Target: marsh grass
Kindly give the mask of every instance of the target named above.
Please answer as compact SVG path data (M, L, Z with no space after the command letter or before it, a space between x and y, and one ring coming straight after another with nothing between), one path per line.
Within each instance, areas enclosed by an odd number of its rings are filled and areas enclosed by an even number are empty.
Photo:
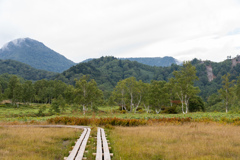
M196 113L180 114L166 114L144 113L127 113L123 114L118 110L118 106L111 107L107 106L100 106L98 107L98 111L94 112L93 111L89 111L84 115L80 110L74 111L73 112L71 107L66 107L66 109L63 113L59 113L52 115L48 113L50 108L50 104L32 104L30 105L19 105L19 107L8 105L0 105L0 121L5 122L14 121L18 121L25 122L34 120L35 121L45 121L48 119L61 116L75 117L104 118L114 117L118 118L129 119L145 119L156 118L156 119L165 117L167 118L171 118L175 117L184 118L190 117L194 119L209 118L215 120L213 121L218 121L222 118L224 117L230 119L240 117L240 113L232 113L210 112L200 112ZM38 116L39 109L43 106L46 106L46 110L44 112L45 116Z
M136 160L146 159L155 160L165 159L170 160L183 160L187 159L198 160L203 160L207 159L211 160L218 159L230 159L235 160L240 159L240 127L229 125L225 125L213 123L208 124L200 123L189 123L191 124L176 125L168 124L156 125L152 126L132 127L117 127L110 132L110 136L111 145L113 148L114 155L113 159L116 160Z
M91 117L98 118L112 118L117 117L115 118L132 119L151 119L149 118L156 119L165 117L167 118L171 118L175 117L184 118L190 117L196 120L204 118L209 118L215 121L218 121L222 119L220 118L226 118L231 119L235 118L240 117L240 113L232 113L210 112L203 112L183 114L166 114L144 113L127 113L123 114L118 110L118 106L111 107L107 106L100 106L98 107L98 111L94 112L95 111L89 111L84 115L80 110L72 111L72 107L66 107L66 110L62 113L58 113L53 115L49 114L50 105L48 104L32 104L30 105L19 105L19 107L14 106L10 105L0 105L0 121L5 122L11 122L15 121L24 122L28 122L33 120L36 121L45 121L51 118L62 116L73 117L84 117L93 118ZM44 106L47 108L44 112L44 116L38 115L39 109Z
M82 131L78 129L64 128L42 128L20 127L0 127L0 160L9 160L13 159L22 160L41 160L45 159L56 160L63 160L64 156L68 156L68 152L69 152L74 144L75 140L79 137Z

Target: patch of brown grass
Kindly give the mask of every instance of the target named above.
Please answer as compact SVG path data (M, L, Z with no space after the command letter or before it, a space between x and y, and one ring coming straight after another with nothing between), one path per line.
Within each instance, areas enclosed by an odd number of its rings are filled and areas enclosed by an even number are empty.
M80 130L69 128L35 128L27 127L29 128L23 127L0 127L0 160L9 160L13 159L24 160L38 160L49 159L54 160L63 159L64 156L68 156L68 151L70 151L73 144L74 146L74 141L78 138L82 131Z
M218 159L231 159L235 160L240 159L240 127L229 125L224 125L212 123L208 124L200 123L191 123L187 124L179 125L174 125L170 124L149 126L135 127L117 127L111 131L110 137L112 144L114 155L114 159L129 160L129 159L134 160L148 159L155 160L165 159L170 160L183 160L187 159L196 160L203 160L207 159L211 160Z

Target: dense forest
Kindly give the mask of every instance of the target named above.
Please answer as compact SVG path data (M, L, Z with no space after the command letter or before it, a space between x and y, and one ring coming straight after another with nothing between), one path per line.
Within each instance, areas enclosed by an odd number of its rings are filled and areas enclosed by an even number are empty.
M226 74L221 77L221 73L227 73L220 70L212 72L216 74L211 82L206 78L206 85L199 79L207 77L204 70L210 62L202 62L196 59L190 62L184 62L183 66L172 65L166 69L168 78L159 77L152 73L160 72L163 68L151 67L134 62L118 60L113 57L101 57L103 58L84 64L81 68L80 74L76 75L73 71L79 71L76 65L70 69L73 73L74 77L68 76L73 79L73 84L68 84L59 79L49 80L42 79L34 82L13 75L5 74L0 75L0 99L10 99L13 105L17 105L19 102L26 103L50 103L54 112L62 112L67 105L74 107L80 106L81 110L85 111L89 109L95 109L99 105L118 105L124 111L134 112L141 111L160 113L185 113L199 111L239 111L240 78L236 75ZM210 87L219 81L220 85L215 85L215 91L204 99L200 94L204 91L200 88L206 86ZM136 65L151 77L146 78L145 81L141 80L141 71L136 73L137 78L122 69L127 66L132 72L138 71ZM110 76L111 71L110 66L115 66L115 70L119 69L120 74L117 74L113 77ZM63 75L58 75L58 78L62 78L67 81L67 76L72 72L64 72ZM101 87L110 84L113 86L113 90L102 90ZM223 68L227 70L230 64L228 60L221 64ZM237 73L238 65L230 67L232 73ZM119 78L115 85L110 83L110 78ZM109 83L98 84L98 82L104 82L105 79ZM202 66L202 70L196 70ZM104 67L96 69L101 65ZM88 73L93 73L94 77ZM106 71L105 75L101 72ZM98 79L99 77L104 79ZM211 65L214 66L213 62Z
M179 61L172 57L166 56L164 57L144 57L132 58L134 57L128 58L117 58L120 60L127 60L134 61L144 64L151 66L156 66L167 67L172 65L173 64L179 64L183 63ZM91 58L87 59L81 62L84 63L85 61L85 63L90 61L94 59L95 58Z
M118 59L125 60L136 61L140 63L152 66L156 66L167 67L172 65L173 64L181 64L181 62L173 58L173 57L166 56L164 57L147 57L131 58L120 58Z
M173 72L180 70L181 66L174 64L168 67L155 67L142 64L135 61L134 62L127 60L120 60L114 57L102 57L98 59L94 59L86 63L81 63L72 67L61 74L57 75L56 79L61 80L69 84L74 84L74 79L79 78L83 75L88 75L97 82L99 88L104 91L104 94L107 99L110 95L110 93L117 84L117 82L126 78L133 77L144 82L149 83L153 80L162 80L167 81L173 76ZM226 74L230 72L230 80L236 79L239 75L240 71L240 64L236 63L233 67L232 60L227 60L218 63L209 61L202 61L194 58L191 62L192 65L196 67L196 74L199 79L194 82L194 85L200 88L201 92L198 94L207 102L207 98L214 93L217 93L217 90L221 88L221 77ZM213 76L211 80L209 80L207 70L208 67L212 68L212 72ZM238 60L235 57L234 61Z
M0 60L1 72L0 80L1 94L2 99L11 99L14 97L13 101L45 103L52 103L53 99L63 98L65 100L72 103L76 101L76 97L71 99L67 98L70 94L77 95L76 88L84 78L85 83L91 83L94 87L93 91L98 91L100 96L97 103L120 105L121 104L117 99L116 94L120 84L125 85L130 78L136 86L139 94L141 91L141 87L151 85L161 86L162 87L161 91L153 91L157 93L163 91L167 88L166 92L170 90L176 92L176 79L181 75L176 75L184 69L184 66L173 64L169 67L155 67L142 64L135 61L124 60L120 60L110 56L92 60L86 63L80 63L74 66L60 74L35 69L22 63L10 60ZM191 75L196 75L197 78L195 78L191 81L192 87L199 88L195 95L188 99L189 111L192 111L191 107L193 103L198 101L200 105L197 110L218 111L225 111L224 103L224 96L222 91L223 85L229 82L232 93L231 97L234 97L234 102L228 102L228 105L237 107L238 104L236 91L238 87L237 81L240 71L239 56L233 59L229 59L219 63L208 61L203 61L196 59L186 63L193 65L195 72ZM183 104L183 100L181 100L181 96L169 95L171 97L168 104L162 103L161 106L173 106L173 104L180 104L179 101ZM10 83L13 76L14 78L19 90L14 92L9 89ZM31 98L27 100L24 96L26 90L25 87L31 88L33 89ZM136 102L127 103L125 107L130 106L130 108L124 110L133 110L133 104L137 104L135 99L131 100ZM141 99L141 106L145 108L144 95ZM20 98L15 98L19 96L9 96L9 93L14 93L19 94ZM180 112L180 109L175 110L172 112ZM90 103L94 106L94 100ZM18 77L11 75L13 74L17 75ZM143 90L152 90L146 88ZM95 92L91 92L91 94L95 94ZM154 106L152 103L150 106Z
M110 57L102 57L98 59L94 59L86 63L81 63L72 67L61 74L57 75L56 79L61 80L65 82L70 84L74 84L74 79L79 78L83 75L88 75L97 82L100 89L104 91L104 95L108 98L111 92L116 85L118 81L125 79L125 78L134 77L138 80L143 80L141 81L150 83L152 79L153 80L168 80L172 75L171 73L175 70L177 70L181 67L175 64L170 67L155 67L142 64L135 61L124 60L120 60L114 57L108 56Z
M55 77L57 73L47 71L43 70L36 69L32 67L31 66L17 61L11 60L0 60L0 75L7 73L10 74L16 75L23 78L27 80L38 81L36 80L47 79L51 79Z

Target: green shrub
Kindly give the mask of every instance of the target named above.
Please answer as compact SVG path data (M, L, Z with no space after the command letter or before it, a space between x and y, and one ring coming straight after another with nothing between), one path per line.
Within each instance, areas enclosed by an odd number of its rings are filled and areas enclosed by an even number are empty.
M176 106L171 106L173 107L166 107L162 112L162 113L169 114L177 114Z
M44 105L40 107L39 108L39 109L37 113L35 114L40 117L41 116L45 116L44 112L46 111L46 106Z
M120 112L124 114L128 112L126 110L122 110L122 111Z
M136 111L139 113L145 113L147 111L142 110L144 109L140 109Z

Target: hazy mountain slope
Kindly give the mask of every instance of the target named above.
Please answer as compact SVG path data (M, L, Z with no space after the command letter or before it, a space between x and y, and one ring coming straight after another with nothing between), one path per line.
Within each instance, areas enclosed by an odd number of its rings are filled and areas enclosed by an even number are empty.
M152 66L160 66L164 67L171 66L173 64L180 64L181 62L172 57L166 56L162 58L160 57L147 57L131 58L118 58L124 60L136 61L140 63Z
M0 60L0 74L4 74L5 73L17 75L27 80L34 80L46 79L50 79L57 75L57 73L47 71L36 69L32 67L29 65L19 62L12 60Z
M146 57L130 58L119 58L117 59L125 60L136 61L140 63L152 66L159 66L164 67L171 66L173 64L179 64L183 63L178 60L172 57L166 56L162 58L160 57ZM85 63L93 60L95 58L90 58L88 59L87 59L81 62Z
M72 66L76 64L63 56L47 47L42 43L32 39L28 38L23 38L21 39L17 39L10 42L4 45L0 50L0 59L9 59L18 61L29 65L37 69L40 69L55 72L63 72L63 71L68 69Z

